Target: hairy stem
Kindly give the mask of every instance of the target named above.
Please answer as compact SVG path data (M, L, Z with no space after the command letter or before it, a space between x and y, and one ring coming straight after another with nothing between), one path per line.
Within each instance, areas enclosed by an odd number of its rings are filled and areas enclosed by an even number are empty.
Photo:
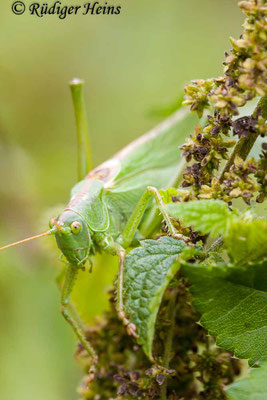
M177 298L178 292L177 290L173 290L171 294L168 307L168 318L170 322L170 325L166 339L164 352L163 361L163 367L167 369L169 366L171 354L173 339L175 323L175 319L177 308L176 302ZM161 400L165 400L167 399L166 394L167 396L167 378L166 378L162 386L161 391Z
M206 252L207 254L211 252L215 252L219 250L222 245L223 245L224 241L222 236L220 236L210 247Z

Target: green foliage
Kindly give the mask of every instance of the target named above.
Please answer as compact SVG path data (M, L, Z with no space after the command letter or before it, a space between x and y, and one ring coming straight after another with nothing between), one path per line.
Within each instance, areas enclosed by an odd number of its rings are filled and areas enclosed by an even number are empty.
M224 235L224 240L227 252L231 260L237 265L244 263L252 262L260 260L267 256L267 219L253 219L253 215L248 213L238 216L236 211L230 211L226 203L218 200L200 200L198 201L192 201L183 203L179 202L166 205L167 210L170 215L177 219L182 219L188 225L192 226L197 230L204 234L209 234L213 237L220 235Z
M142 345L145 352L152 359L152 345L154 334L156 318L163 294L169 283L179 269L179 262L175 262L178 256L186 247L185 242L168 237L162 237L157 240L145 240L141 242L141 246L134 249L127 255L126 260L125 285L126 309L131 317L131 321L137 326L137 332L139 336L138 343Z
M263 361L265 362L260 363L260 367L251 371L249 376L242 379L230 385L227 390L227 395L230 400L262 400L266 398L267 388L267 378L266 380L267 372L267 361Z
M251 261L257 261L262 259L267 256L267 221L258 219L253 221L246 221L244 220L231 222L228 233L225 238L225 242L227 249L228 254L235 264L245 263Z
M233 219L233 215L230 211L226 203L216 200L201 200L197 201L192 201L184 203L179 203L181 202L166 205L167 210L169 214L173 217L178 219L182 218L184 222L188 225L193 226L196 230L200 231L205 234L209 234L210 233L212 237L216 237L220 234L225 234L227 230L229 224Z
M194 299L193 303L195 307L202 315L200 323L208 330L210 334L217 337L217 345L228 350L234 350L236 357L245 359L249 358L249 364L253 365L267 355L266 330L267 332L267 262L250 265L246 268L242 267L222 267L216 266L212 267L208 267L200 265L187 264L182 267L182 271L189 280L192 285L191 289Z

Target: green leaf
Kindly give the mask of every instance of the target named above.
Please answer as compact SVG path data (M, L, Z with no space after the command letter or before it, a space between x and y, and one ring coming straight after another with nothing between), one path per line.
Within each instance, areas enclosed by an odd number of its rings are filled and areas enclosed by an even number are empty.
M266 399L267 395L267 360L261 363L260 368L256 368L251 371L249 376L242 379L230 385L227 389L227 393L229 400L261 400Z
M266 95L262 97L261 98L258 103L257 105L257 109L259 109L260 107L261 113L261 114L266 121L267 117L267 95Z
M192 201L183 203L181 202L166 205L167 212L173 217L177 219L182 218L186 225L193 226L196 230L206 234L210 233L213 238L221 234L225 234L230 221L233 219L233 215L228 208L227 204L225 202L217 200L199 200L197 201Z
M220 266L208 267L199 265L187 264L182 267L182 271L189 280L192 285L191 289L194 300L193 305L202 315L200 322L209 332L213 336L217 337L217 345L228 350L234 350L236 358L249 359L249 364L251 365L267 356L267 261L247 267L218 267Z
M143 346L145 352L152 360L152 346L154 334L156 318L163 294L169 283L179 269L178 255L187 247L185 243L170 237L164 236L157 240L143 240L140 247L134 249L127 255L125 263L125 288L126 310L130 317L131 322L135 324L137 328L137 332L139 336L138 343Z
M267 221L258 219L253 221L235 221L231 222L228 233L225 238L225 242L227 249L229 255L231 259L235 264L261 260L267 256Z

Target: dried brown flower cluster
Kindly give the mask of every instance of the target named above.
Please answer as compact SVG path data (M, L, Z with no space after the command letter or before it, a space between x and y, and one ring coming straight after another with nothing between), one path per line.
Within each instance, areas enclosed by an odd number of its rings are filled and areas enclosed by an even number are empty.
M219 180L216 176L222 161L229 159L229 149L235 145L237 141L227 138L232 127L234 136L249 140L253 133L256 140L258 135L267 136L266 115L266 97L262 100L253 116L243 117L233 121L233 117L239 114L238 109L257 96L266 96L267 91L267 6L265 0L239 1L239 6L247 17L244 24L244 31L238 40L230 39L233 47L231 51L226 54L224 76L216 79L194 81L185 88L185 98L184 105L191 105L191 111L195 111L201 119L204 109L213 110L213 115L208 115L208 122L203 128L198 124L194 133L181 148L187 162L194 161L185 169L183 187L192 187L192 194L200 198L220 198L228 201L236 197L241 197L248 203L251 197L247 192L261 191L257 201L262 201L266 192L266 171L265 152L259 162L261 166L255 161L250 161L252 167L244 166L246 172L240 173L240 158L234 159L236 165ZM258 185L253 180L248 174L255 174L258 169L262 171L256 174ZM245 159L247 155L238 154ZM244 179L243 186L240 182ZM223 187L219 184L223 182Z
M230 170L231 171L225 173L223 183L220 183L219 179L215 177L212 180L210 185L202 185L198 197L204 199L221 199L226 202L230 203L232 199L242 197L245 202L249 205L253 194L258 192L261 186L255 182L251 175L255 175L257 171L257 162L252 158L246 161L242 160L239 156L236 156L235 161Z
M172 288L166 291L157 320L157 335L154 341L154 352L157 364L152 365L144 353L141 347L134 342L121 327L114 305L114 299L112 294L111 310L105 314L105 318L99 326L88 331L88 336L99 352L99 365L93 381L90 376L86 375L79 389L79 393L82 399L88 400L113 399L158 399L161 395L162 386L168 381L167 398L189 400L193 399L221 400L226 398L224 386L233 381L236 375L240 374L240 362L232 357L231 353L227 352L214 346L213 339L207 337L205 330L197 323L199 316L190 306L191 297L186 283L181 279L177 280L177 311L174 332L173 349L169 369L164 368L160 365L162 360L160 355L164 353L164 347L170 322L168 318L168 306ZM84 367L85 371L88 371L87 357L82 347L78 347L77 356Z

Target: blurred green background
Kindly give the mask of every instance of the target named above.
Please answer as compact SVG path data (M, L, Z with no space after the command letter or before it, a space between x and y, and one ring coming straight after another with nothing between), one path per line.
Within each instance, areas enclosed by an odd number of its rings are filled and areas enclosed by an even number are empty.
M76 142L74 120L68 81L74 77L84 78L86 85L85 91L95 164L102 162L130 141L157 123L161 119L159 111L172 107L182 92L184 84L194 78L205 78L222 74L223 51L229 48L228 36L239 36L243 18L234 0L215 1L211 0L145 0L113 0L122 6L121 16L71 16L61 21L55 16L34 17L29 15L17 16L11 13L11 1L1 2L0 125L0 216L0 245L46 230L50 214L67 202L69 191L76 181ZM59 293L54 281L61 264L53 239L47 238L0 253L0 398L4 400L77 400L76 387L82 373L73 360L76 340L71 330L63 320L59 311ZM110 286L116 267L108 261L105 269L96 267L92 275L82 274L75 291L75 297L80 299L82 313L89 321L107 305L106 289ZM26 6L32 2L25 0Z

